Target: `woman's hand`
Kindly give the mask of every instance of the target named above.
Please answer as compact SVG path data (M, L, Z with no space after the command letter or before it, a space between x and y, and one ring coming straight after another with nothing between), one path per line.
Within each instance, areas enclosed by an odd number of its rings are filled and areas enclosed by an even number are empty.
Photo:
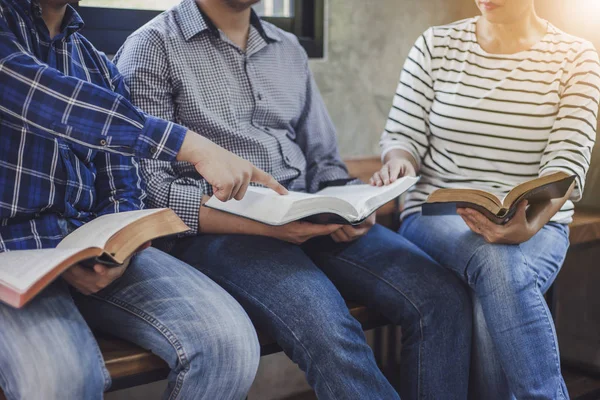
M527 217L527 201L522 201L518 206L516 213L510 221L504 225L497 225L491 221L478 211L467 208L460 208L456 211L463 219L472 231L483 236L488 243L501 244L519 244L527 241L537 233L542 228L537 226L538 224L530 222Z
M376 221L376 214L374 213L366 219L363 223L357 226L348 225L344 225L339 229L331 234L333 240L338 243L345 243L354 241L367 234L371 228L375 225Z
M467 224L472 231L483 236L488 243L515 244L519 244L527 241L543 228L560 209L570 197L575 187L575 183L573 183L563 198L552 199L542 203L533 204L527 209L528 201L523 201L518 204L516 213L510 221L504 225L496 225L480 213L472 209L463 208L459 208L457 212Z
M151 246L151 243L149 242L139 247L135 254L128 258L121 266L115 267L108 267L102 264L95 264L93 269L85 268L79 265L76 265L70 268L62 274L63 279L81 293L85 295L90 295L98 292L103 289L122 276L128 267L133 256Z
M411 154L403 150L392 150L386 155L384 164L380 171L376 172L372 177L369 182L372 186L381 186L388 185L396 181L399 177L410 176L416 176L416 171L417 169L415 160Z

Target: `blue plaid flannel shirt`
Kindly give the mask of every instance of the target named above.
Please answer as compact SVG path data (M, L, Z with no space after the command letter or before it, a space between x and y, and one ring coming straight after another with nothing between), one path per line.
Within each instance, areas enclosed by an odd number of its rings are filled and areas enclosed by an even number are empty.
M36 0L0 0L0 251L54 247L62 238L61 222L65 220L77 227L99 215L143 208L144 191L134 156L170 161L174 160L187 130L178 125L146 115L130 103L128 89L114 65L78 32L84 24L75 10L69 6L59 35L51 39L41 16L41 10Z

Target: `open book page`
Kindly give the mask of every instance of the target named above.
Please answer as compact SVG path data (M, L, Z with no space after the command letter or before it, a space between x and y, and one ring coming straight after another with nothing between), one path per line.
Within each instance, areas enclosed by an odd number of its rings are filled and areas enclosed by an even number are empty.
M419 178L403 178L393 184L385 187L374 187L367 185L353 185L327 188L315 194L292 192L288 195L282 196L269 189L251 187L242 201L221 202L213 196L205 205L209 207L271 225L282 225L294 221L314 216L332 214L339 216L348 223L355 223L359 222L379 207L398 196L414 184Z
M82 249L43 249L39 250L33 250L15 251L0 253L0 283L22 293L31 287L39 280L50 272L57 266L79 253Z
M259 187L249 187L243 200L239 201L235 200L231 200L227 202L222 202L214 196L205 204L206 206L236 215L246 217L266 224L275 225L280 225L295 202L312 198L314 195L296 192L291 192L287 195L282 196L270 189Z
M152 209L148 210L143 210L126 212L101 216L86 224L74 231L61 241L57 248L61 249L70 248L77 248L82 249L92 247L104 248L109 240L120 231L129 225L147 216L161 212L164 209Z
M419 178L413 177L403 177L389 185L380 187L363 184L364 185L351 185L335 187L330 187L318 192L317 194L323 196L333 197L344 200L352 205L359 212L358 219L364 218L389 201L399 196L415 184Z

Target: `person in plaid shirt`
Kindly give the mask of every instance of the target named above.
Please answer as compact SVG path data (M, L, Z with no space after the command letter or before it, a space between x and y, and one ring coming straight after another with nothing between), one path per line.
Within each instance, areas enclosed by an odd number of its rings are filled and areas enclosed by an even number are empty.
M210 180L221 199L242 198L251 179L286 193L271 177L247 162L179 125L144 114L130 103L128 90L115 66L78 32L84 24L68 0L0 0L0 252L54 247L70 231L100 215L143 208L145 194L134 156L165 160L184 160L194 164L197 171ZM90 327L132 341L162 357L172 368L166 397L192 399L243 398L252 382L258 365L259 349L254 328L242 308L223 289L195 269L155 249L142 249L124 266L110 269L97 263L91 270L75 265L23 309L16 310L0 303L0 386L9 399L101 399L111 382Z

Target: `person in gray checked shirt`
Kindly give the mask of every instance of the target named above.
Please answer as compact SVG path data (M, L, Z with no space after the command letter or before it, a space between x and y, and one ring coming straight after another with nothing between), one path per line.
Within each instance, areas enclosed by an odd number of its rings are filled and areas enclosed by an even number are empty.
M257 326L271 333L289 357L304 370L319 399L394 399L399 397L377 366L359 323L350 314L341 295L378 310L395 324L402 325L403 339L400 395L406 399L466 399L467 393L471 338L471 307L467 291L457 278L399 235L376 224L374 215L360 226L316 225L300 221L279 227L268 226L200 206L212 193L210 185L186 162L140 161L148 187L150 207L171 207L195 232L171 245L170 253L199 269L228 290L244 307ZM116 56L117 65L131 88L133 102L147 112L188 127L268 172L290 190L314 192L328 185L353 183L338 153L334 128L309 69L307 56L296 37L260 19L250 8L257 0L183 0L178 6L162 14L132 35Z

